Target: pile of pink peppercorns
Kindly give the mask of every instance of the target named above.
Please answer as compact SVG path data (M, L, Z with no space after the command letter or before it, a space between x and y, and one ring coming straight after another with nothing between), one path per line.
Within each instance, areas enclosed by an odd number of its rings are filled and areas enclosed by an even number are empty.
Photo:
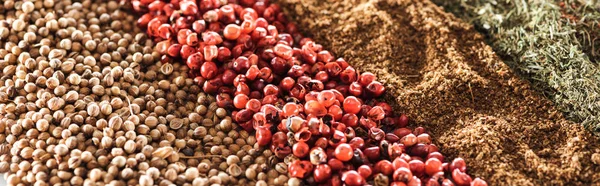
M288 21L278 5L272 4L267 0L163 0L132 0L133 9L141 15L137 23L157 43L155 48L162 56L162 62L167 63L183 61L191 69L190 73L205 92L216 96L218 106L229 110L235 122L243 129L254 133L260 147L270 148L274 155L288 163L287 171L290 177L300 178L306 183L312 182L325 185L463 185L482 186L488 184L479 178L473 179L466 173L466 163L461 157L447 162L423 127L418 127L413 130L406 128L409 120L405 114L395 115L389 104L375 100L385 92L385 87L374 74L367 72L361 73L342 58L336 58L321 45L302 35L295 24Z

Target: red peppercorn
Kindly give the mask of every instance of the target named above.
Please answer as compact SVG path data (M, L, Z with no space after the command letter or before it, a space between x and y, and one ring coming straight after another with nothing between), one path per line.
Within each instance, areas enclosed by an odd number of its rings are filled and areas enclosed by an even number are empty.
M393 169L398 169L402 167L406 168L410 168L410 166L408 162L403 159L398 157L396 159L395 157L392 163Z
M185 15L195 15L199 12L198 7L195 2L196 1L180 1L179 8L184 12L181 12Z
M199 62L203 62L204 60L204 55L201 53L196 51L196 49L187 45L182 45L181 48L180 54L182 59L187 59L192 55L196 53L197 53L200 55L195 57L201 57L198 59L193 59L199 61Z
M256 136L257 144L261 146L264 146L269 144L272 136L271 137L271 132L268 127L264 126L260 126L256 128Z
M378 106L375 106L368 111L366 115L371 119L377 121L382 120L385 116L385 112L382 107Z
M309 173L313 170L313 164L307 161L298 160L294 160L288 167L288 172L291 177L302 178L303 178Z
M376 76L372 73L368 72L365 72L361 74L358 82L363 86L367 86L372 82L376 80Z
M346 124L347 126L352 127L357 127L358 125L358 118L355 114L349 113L347 113L342 117L341 122Z
M248 34L252 33L256 27L255 21L251 19L245 19L241 24L240 29L241 33Z
M360 175L364 178L368 178L372 175L372 171L371 167L370 167L367 165L360 165L362 166L358 167L357 171L359 174Z
M456 184L456 185L461 186L465 186L470 185L471 181L472 181L471 177L467 174L463 172L458 169L454 169L452 172L452 178Z
M408 163L409 165L409 167L412 173L418 176L422 176L425 172L425 165L422 161L418 160L412 160Z
M266 85L263 89L264 93L264 95L278 95L279 93L279 88L276 86L272 84L270 84Z
M381 173L385 175L391 176L393 174L394 170L393 166L391 162L387 160L381 160L375 164L375 171Z
M374 97L378 97L382 95L385 91L385 87L379 82L378 81L374 81L365 87L366 92L373 96Z
M283 106L282 110L283 112L283 116L286 117L294 116L299 114L299 112L297 104L293 103L287 103Z
M207 45L209 46L205 46L203 50L204 52L204 59L207 61L211 61L217 57L218 53L218 48L214 45Z
M309 153L309 147L307 143L303 141L299 141L293 145L293 154L297 157L302 158L306 157Z
M321 135L322 136L326 137L330 137L331 133L331 129L327 124L321 123L319 126L318 130Z
M336 158L342 161L348 161L351 159L352 159L353 154L353 150L351 146L349 144L343 143L336 147L335 152L334 154Z
M361 104L359 100L355 97L353 96L349 96L344 100L343 104L343 108L345 112L349 113L356 114L360 112L360 108Z
M413 178L408 182L407 186L422 186L422 183L419 177L415 176L413 176Z
M199 44L198 35L196 33L192 33L187 36L186 41L185 43L190 46L196 46Z
M341 161L335 158L332 158L328 160L327 164L331 167L333 171L338 171L342 169L344 165L345 164Z
M348 84L353 82L357 80L357 72L354 68L349 66L341 72L340 73L340 80L344 83Z
M385 132L379 128L373 127L368 130L368 134L369 138L375 141L379 141L383 140L385 136Z
M413 132L414 135L419 135L427 132L426 131L423 127L418 127L414 129Z
M400 138L394 134L392 133L389 133L385 134L385 140L386 140L391 143L394 143L400 141Z
M341 179L346 185L351 186L357 186L364 185L366 182L364 178L357 172L353 170L351 170L343 173Z
M231 40L235 40L242 34L240 26L233 24L229 24L224 28L223 33L224 37L227 39Z
M305 113L310 114L317 116L323 116L327 114L327 109L321 104L318 101L312 100L305 102L304 109Z
M405 136L400 139L400 142L406 146L406 147L410 147L416 144L417 142L417 137L413 134L409 134Z
M157 35L163 39L168 39L170 38L172 33L171 28L172 27L168 24L163 24L159 26L157 31Z
M336 97L332 90L326 90L324 91L322 91L318 94L317 99L320 104L326 107L329 107L335 103Z
M342 186L342 181L339 175L338 174L334 174L331 178L328 184L328 185L333 186Z
M456 169L457 169L462 172L466 172L466 162L461 158L457 158L452 161L452 162L449 166L450 170L452 171Z
M330 166L326 164L318 164L320 165L316 165L313 175L314 178L317 183L321 183L327 181L330 177L331 179L332 171L332 170Z
M273 47L273 50L275 54L283 58L284 59L290 59L292 57L293 53L292 48L289 46L281 44L277 44L277 45Z
M352 82L349 87L348 89L348 93L349 93L354 96L360 96L362 93L362 86L357 82Z
M243 94L239 94L235 96L233 102L234 106L238 109L242 109L246 107L247 101L248 103L249 97L247 95Z
M295 136L296 141L302 141L306 142L306 141L310 140L310 139L312 135L312 134L308 129L304 128L299 131L295 133L294 138Z
M429 158L431 159L427 159L427 160L425 163L425 173L428 175L432 176L439 172L440 172L443 170L442 167L442 162L439 160L435 158Z
M365 146L365 142L363 138L357 137L352 138L349 142L350 146L354 149L363 149Z
M397 169L396 169L393 174L393 179L394 181L398 181L407 183L411 181L413 177L413 175L409 168L402 167Z
M473 180L470 185L473 186L486 186L488 185L487 182L486 182L483 180L479 178L477 178Z
M324 51L320 51L317 55L317 57L318 61L323 62L330 62L334 60L334 58L332 54L328 51L326 50L322 50Z
M222 43L223 41L220 35L217 33L213 31L207 31L202 33L202 38L205 44L210 45L216 45Z
M428 154L427 159L434 158L435 158L441 161L442 162L444 161L444 157L441 153L437 152L432 152Z
M342 68L336 63L327 63L325 66L326 70L329 75L329 76L336 77L342 72Z
M331 147L336 147L340 144L345 143L347 141L346 136L342 131L337 130L333 130L333 135L329 142L329 145L333 146Z
M183 47L179 44L175 43L176 44L172 44L168 47L167 52L167 54L172 57L179 57L180 55L181 47Z
M444 180L441 185L444 186L454 186L455 184L449 179L444 179Z
M202 33L206 28L206 22L204 20L200 19L201 20L197 20L192 23L192 29L197 33Z
M381 106L384 111L386 116L391 116L392 114L392 108L388 103L384 102L380 102L375 105L377 106ZM395 120L394 123L395 125ZM392 119L391 117L390 119Z
M328 110L328 114L330 114L336 122L337 121L341 121L343 116L343 111L341 107L337 105L331 105Z
M204 62L201 67L200 72L203 78L210 79L214 78L217 74L217 67L215 63L210 61L206 61L208 62Z

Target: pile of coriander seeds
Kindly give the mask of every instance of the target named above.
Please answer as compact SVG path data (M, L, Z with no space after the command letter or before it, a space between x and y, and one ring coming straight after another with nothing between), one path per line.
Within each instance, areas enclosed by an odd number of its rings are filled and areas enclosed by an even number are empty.
M179 63L160 63L160 54L154 50L155 43L135 25L137 18L118 1L86 0L79 2L68 0L5 0L0 5L0 58L0 155L0 169L9 185L197 185L280 185L299 182L296 178L289 180L287 176L287 165L276 158L270 150L259 147L254 136L243 130L235 130L237 126L225 110L217 106L215 97L204 93L188 74L188 67Z

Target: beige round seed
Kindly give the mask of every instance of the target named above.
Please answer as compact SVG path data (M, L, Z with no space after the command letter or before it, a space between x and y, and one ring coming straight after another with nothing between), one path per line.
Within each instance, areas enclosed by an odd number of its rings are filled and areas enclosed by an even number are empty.
M30 13L34 11L35 7L33 3L29 1L26 1L28 2L24 2L21 6L21 10L22 9L24 13Z

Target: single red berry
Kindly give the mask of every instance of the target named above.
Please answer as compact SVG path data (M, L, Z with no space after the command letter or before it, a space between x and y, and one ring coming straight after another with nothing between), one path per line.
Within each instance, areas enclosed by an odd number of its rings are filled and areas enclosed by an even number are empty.
M357 72L353 67L349 66L341 72L340 73L340 80L344 83L349 84L357 80Z
M436 174L437 173L442 171L442 162L439 160L435 158L429 158L431 159L427 159L427 160L425 163L425 172L426 174L431 176Z
M233 102L234 106L238 109L244 109L249 99L247 95L241 94L239 94L235 96Z
M452 161L452 162L449 166L449 167L452 172L455 169L457 169L461 171L462 172L466 172L466 162L461 158L457 158Z
M335 150L334 154L336 158L342 161L349 161L353 156L353 150L351 146L348 144L344 143L339 145L338 145Z
M291 177L300 178L304 178L308 173L312 172L312 171L314 167L315 166L308 161L296 160L289 164L288 169L288 173Z
M313 175L315 181L319 183L327 181L330 177L331 179L332 171L331 167L327 164L318 164L320 165L316 165Z
M364 150L363 152L366 157L370 160L372 161L377 160L381 158L380 155L381 155L380 150L381 149L377 146L373 146L375 147L369 147L365 149Z
M360 112L360 106L362 105L358 99L356 97L352 96L349 96L344 100L343 104L343 108L345 112L349 113L356 114Z
M205 31L207 32L202 32L202 38L205 44L210 45L216 45L222 43L223 41L221 37L217 32L211 31Z
M256 99L251 99L246 103L246 107L245 108L252 111L257 112L260 110L261 106L262 106L260 101Z
M197 46L199 42L198 35L196 33L192 33L188 35L186 39L186 44L190 46Z
M204 62L201 67L200 72L202 76L203 77L207 79L211 79L215 77L216 76L218 72L216 71L218 70L216 65L214 62L208 61L206 62Z
M191 55L186 59L186 62L187 66L191 69L197 69L199 70L204 59L203 60L203 55L200 53L195 53Z
M351 170L343 173L341 179L346 185L351 186L357 186L364 185L366 182L364 177L363 177L357 172L353 170Z
M382 95L385 91L385 87L379 82L378 81L374 81L367 85L366 87L366 91L373 97L378 97Z
M240 26L233 24L228 24L223 30L223 35L226 39L231 40L236 40L241 34L241 30Z
M304 109L305 113L310 114L317 116L323 116L327 114L327 109L321 104L317 101L311 100L307 102L306 102L304 106Z
M268 127L262 126L260 126L256 128L256 136L257 144L261 146L264 146L270 143L271 137L271 132Z
M425 172L425 165L422 161L418 160L412 160L408 163L409 165L409 167L412 173L418 176L419 176L423 175Z
M297 157L302 158L306 157L309 153L309 145L305 143L307 142L301 141L297 141L293 146L293 154Z
M372 73L368 72L365 72L361 74L358 81L362 86L367 86L372 82L376 80L376 76Z
M343 111L341 107L337 105L331 105L328 110L328 114L330 114L336 122L337 121L341 121L343 116Z
M487 186L488 184L483 180L479 178L477 178L473 180L470 185L473 186Z
M170 38L172 33L171 28L172 27L168 24L163 24L159 26L157 32L158 36L162 38L163 39L168 39Z
M182 59L188 59L192 54L197 53L197 50L194 48L190 46L186 45L182 45L181 48L180 55ZM200 62L204 61L204 55L201 53L199 53L201 58L201 60Z
M369 178L372 174L372 170L370 166L366 165L362 165L357 168L357 172L364 178Z
M336 97L333 91L327 90L323 91L321 91L318 95L317 99L320 104L326 107L331 107L329 106L333 105L336 100Z
M207 45L209 46L205 46L203 50L204 54L204 57L205 61L211 61L216 58L218 54L218 50L217 46L213 45Z
M179 6L181 10L182 10L184 15L188 15L193 16L197 14L198 14L199 11L198 6L197 6L195 1L180 1L180 2Z
M467 186L471 184L472 180L472 178L467 174L463 172L458 169L454 169L452 172L452 178L456 184L456 185L461 186Z
M201 20L196 20L192 25L192 29L197 33L202 33L206 28L206 22L204 20L200 19Z
M395 181L399 181L407 183L411 181L413 177L413 175L409 168L402 167L397 169L396 169L393 174L393 180Z
M348 90L348 91L351 95L356 96L361 96L362 92L362 88L363 89L361 85L357 82L353 82L349 85Z

